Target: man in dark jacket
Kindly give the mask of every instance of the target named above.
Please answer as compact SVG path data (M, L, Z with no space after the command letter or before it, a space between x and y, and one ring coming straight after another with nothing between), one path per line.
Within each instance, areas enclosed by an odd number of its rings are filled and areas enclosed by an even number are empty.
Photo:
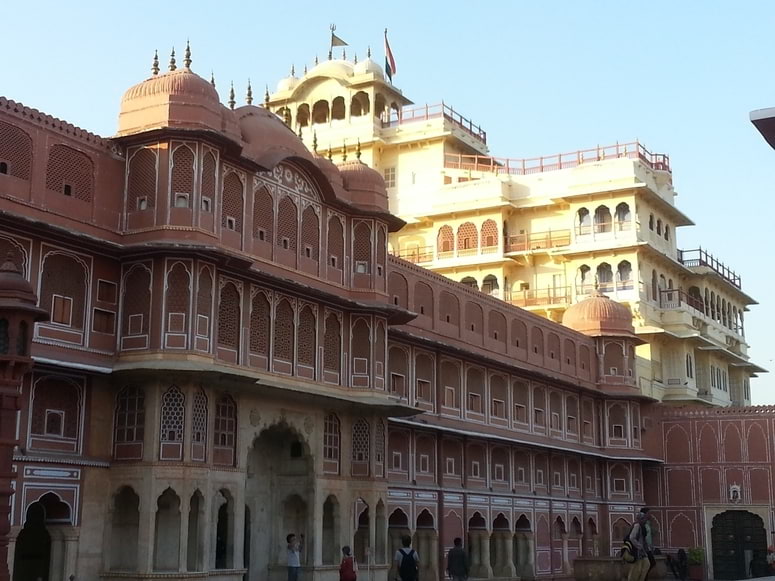
M454 547L449 550L447 558L447 574L451 577L452 581L467 581L469 573L469 563L468 556L462 546L462 539L458 537L454 539Z

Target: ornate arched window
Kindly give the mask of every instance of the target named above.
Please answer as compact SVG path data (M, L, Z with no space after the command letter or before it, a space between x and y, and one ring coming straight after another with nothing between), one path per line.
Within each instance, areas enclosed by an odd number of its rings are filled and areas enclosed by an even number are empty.
M116 459L141 459L143 447L145 418L144 393L143 389L135 386L127 386L118 393L114 421L114 455Z
M215 411L214 434L214 443L213 464L233 466L236 455L236 432L237 428L236 415L236 405L233 399L228 395L224 395L216 401Z
M162 401L160 419L160 431L161 449L160 460L182 460L182 444L184 439L185 419L185 397L178 387L173 385L162 396Z
M191 458L195 461L205 461L206 457L206 450L208 415L207 397L204 392L199 388L194 395L192 414L191 445Z
M326 416L324 424L323 452L324 462L324 472L331 473L338 473L340 460L340 442L341 438L340 431L340 421L336 414L332 413Z

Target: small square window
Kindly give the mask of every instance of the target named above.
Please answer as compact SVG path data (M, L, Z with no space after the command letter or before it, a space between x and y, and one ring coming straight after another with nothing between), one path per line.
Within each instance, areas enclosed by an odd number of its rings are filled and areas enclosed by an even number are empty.
M444 395L444 403L445 407L457 409L456 392L456 388L449 386L445 386Z
M128 336L134 336L142 334L143 328L143 314L134 314L129 316L128 321Z
M525 475L525 470L522 466L517 469L517 482L521 483L525 483L526 482Z
M392 454L392 470L402 470L402 453L395 451Z
M4 161L0 161L0 174L8 174L9 172L9 167L8 163Z
M541 485L545 484L544 483L544 473L542 469L538 469L536 472L536 476L535 480L536 484Z
M429 456L424 454L420 455L419 464L419 472L426 474L430 472L429 461Z
M625 493L626 491L626 483L625 479L620 479L616 478L618 479L613 479L613 491L619 493Z
M235 218L231 217L227 217L226 220L226 227L228 230L235 231L236 229L236 222Z
M475 478L479 478L480 476L480 465L478 461L472 461L471 466L471 476Z
M355 264L355 272L361 274L368 274L368 263L365 261L356 261Z
M417 399L427 402L432 402L431 391L431 386L430 382L426 380L418 379L416 382L416 395Z
M492 416L496 418L505 419L505 403L501 400L492 400Z
M378 276L382 276L382 267L381 265L377 265L377 274Z
M406 397L405 388L405 377L399 374L391 373L391 392L401 397Z
M304 249L304 253L306 258L311 258L312 256L312 247L308 245L305 245Z
M208 197L202 197L201 202L201 211L207 213L211 212L211 199Z
M94 309L94 312L92 328L94 332L106 334L113 334L115 331L115 313L99 309Z
M545 424L544 411L541 409L535 409L534 412L534 424L538 426L542 426L542 428Z
M476 393L468 393L468 410L475 413L482 413L481 404L481 396Z
M65 297L58 295L54 295L52 298L51 322L62 325L70 326L72 321L72 299L69 297Z
M494 470L494 479L497 481L503 481L505 480L504 475L504 466L501 464L496 464Z
M385 168L383 175L384 175L385 185L388 189L396 186L396 167L391 167L389 168Z
M72 185L65 183L63 186L63 194L66 196L71 197L73 193L73 190Z
M577 476L574 472L569 475L569 487L572 489L577 489Z
M57 410L46 410L45 419L45 434L48 435L62 437L64 428L64 412Z
M617 425L613 425L613 437L619 439L624 438L624 429L623 425L615 424Z
M103 280L98 281L97 297L99 301L114 304L116 303L117 295L117 284Z
M148 209L148 201L147 197L141 197L137 199L137 210L140 211L144 211Z
M585 479L585 486L588 491L593 491L592 480L593 479L589 476L588 475Z
M559 472L554 472L554 486L557 487L561 487L562 483L561 476Z
M455 469L455 459L453 458L446 458L445 469L445 474L451 475L455 475L456 474Z
M176 208L189 208L189 198L188 194L182 193L175 193L174 206Z

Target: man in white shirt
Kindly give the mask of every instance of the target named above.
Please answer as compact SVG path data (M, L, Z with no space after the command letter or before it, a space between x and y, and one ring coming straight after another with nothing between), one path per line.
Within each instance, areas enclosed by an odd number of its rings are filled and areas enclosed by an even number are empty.
M297 541L295 533L291 533L286 536L287 544L287 557L288 581L299 581L300 579L301 568L300 557L303 546L304 534L300 535L301 540Z
M394 559L398 573L398 578L402 581L417 581L419 568L419 557L416 551L411 548L411 537L407 535L402 537L402 547L396 553Z

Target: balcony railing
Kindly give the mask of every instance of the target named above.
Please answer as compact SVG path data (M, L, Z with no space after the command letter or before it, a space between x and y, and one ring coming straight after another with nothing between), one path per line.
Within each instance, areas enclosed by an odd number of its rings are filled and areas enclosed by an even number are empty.
M557 305L563 305L571 303L571 287L559 287L557 288L541 289L517 291L511 291L511 304L521 307Z
M741 277L716 258L701 248L689 250L678 250L677 258L680 263L689 268L696 267L706 267L711 269L736 287L741 289Z
M455 154L451 153L445 154L445 168L514 175L527 175L576 167L588 163L620 158L638 159L654 170L671 172L669 156L665 154L651 152L637 141L624 144L618 144L590 149L533 158L518 159L514 158L502 158L486 156Z
M506 252L520 252L569 246L571 242L571 234L570 230L558 230L552 231L514 235L508 236L506 242Z
M398 257L413 263L416 264L428 262L432 262L434 257L434 246L424 246L420 247L407 248L396 250L391 250L391 254Z
M396 117L394 117L395 112L391 111L390 118L386 121L381 122L383 127L393 127L413 122L441 118L446 119L481 141L486 144L487 139L486 132L480 127L458 113L449 106L442 102L441 104L427 105L416 107L405 107L398 112Z
M694 316L698 316L707 321L711 321L742 336L744 333L744 327L735 316L721 316L721 319L716 318L716 309L706 308L706 303L702 298L691 295L682 290L676 289L663 289L659 291L659 306L663 309L677 309L685 307L689 308Z

